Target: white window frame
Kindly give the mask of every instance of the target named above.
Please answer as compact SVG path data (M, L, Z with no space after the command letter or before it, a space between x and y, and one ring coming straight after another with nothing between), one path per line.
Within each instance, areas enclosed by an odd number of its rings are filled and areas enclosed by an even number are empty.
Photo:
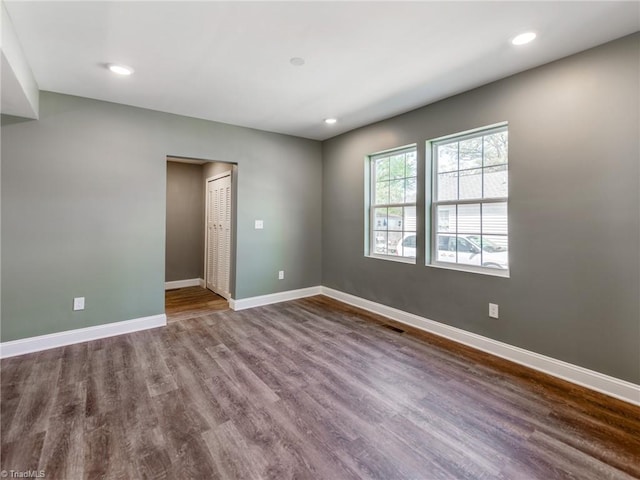
M412 207L416 208L416 216L417 214L418 184L417 172L419 160L416 143L383 151L372 154L367 157L368 178L366 187L368 215L367 239L366 243L365 256L373 258L394 261L404 263L416 264L416 257L407 257L396 255L375 253L375 208ZM380 204L375 204L375 187L376 183L375 160L381 158L408 152L414 152L416 156L416 200L412 202Z
M507 122L485 127L428 141L427 151L430 152L432 184L430 206L426 211L430 211L427 236L430 240L427 255L427 266L504 277L510 277L511 265L509 261L507 270L449 262L438 261L438 241L437 210L439 206L448 205L458 205L480 204L480 209L482 213L482 205L494 203L506 203L508 210L509 200L509 193L504 197L446 200L438 201L438 166L437 147L446 144L463 141L468 139L509 130ZM506 169L509 176L509 160L507 152L507 158ZM507 230L507 240L511 236ZM479 223L482 225L482 218Z

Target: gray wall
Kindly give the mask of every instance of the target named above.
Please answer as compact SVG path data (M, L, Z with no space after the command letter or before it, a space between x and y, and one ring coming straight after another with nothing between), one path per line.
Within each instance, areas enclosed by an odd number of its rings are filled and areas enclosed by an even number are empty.
M71 96L41 92L40 121L27 121L3 117L2 134L2 341L6 341L164 313L166 156L178 156L238 163L236 285L231 294L237 299L318 285L321 279L321 146L319 142ZM72 313L73 296L86 296L86 310ZM254 218L265 219L265 230L253 230ZM277 270L286 269L286 280L277 281Z
M485 336L633 382L640 383L639 234L639 111L640 38L638 34L331 139L323 144L323 280L324 285ZM426 140L503 121L509 121L510 181L510 249L511 279L426 267L422 256L415 265L367 258L363 255L364 210L364 159L367 154L416 142L423 157ZM500 320L487 318L488 302L500 304ZM424 179L424 166L419 177Z
M204 198L203 165L173 162L169 161L167 167L166 193L167 197L166 222L165 280L170 281L203 278L204 262Z

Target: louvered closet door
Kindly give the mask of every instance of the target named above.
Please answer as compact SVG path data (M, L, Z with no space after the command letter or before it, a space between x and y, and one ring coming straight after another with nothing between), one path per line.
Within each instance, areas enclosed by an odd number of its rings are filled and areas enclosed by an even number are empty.
M231 243L231 177L229 175L213 180L207 183L207 259L207 287L226 298L230 297L229 284Z
M214 181L207 182L207 220L206 273L206 285L208 289L215 291L216 287L216 278L215 271L218 245L217 238L217 225L216 221L217 203Z

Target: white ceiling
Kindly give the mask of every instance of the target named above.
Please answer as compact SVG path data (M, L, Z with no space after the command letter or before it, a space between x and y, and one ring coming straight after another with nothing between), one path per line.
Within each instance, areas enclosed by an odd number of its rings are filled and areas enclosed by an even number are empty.
M519 2L197 2L175 1L112 2L4 1L40 89L98 99L315 139L323 139L409 110L640 30L640 2ZM538 32L538 39L531 44L515 48L508 40L526 29ZM106 62L124 63L136 69L131 77L116 77L103 67ZM293 67L289 61L293 57L305 58L305 66ZM337 117L340 121L331 127L321 122L325 117Z

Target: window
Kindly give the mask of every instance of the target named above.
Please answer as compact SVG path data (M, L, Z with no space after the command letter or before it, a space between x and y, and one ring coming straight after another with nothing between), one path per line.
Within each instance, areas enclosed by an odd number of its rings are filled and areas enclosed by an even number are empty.
M416 201L417 179L417 155L415 146L377 154L369 156L370 172L369 227L369 254L373 256L382 256L386 258L416 258Z
M431 204L431 264L469 270L486 272L490 269L499 274L507 274L509 269L508 256L508 133L506 125L431 142L433 169L433 188Z

